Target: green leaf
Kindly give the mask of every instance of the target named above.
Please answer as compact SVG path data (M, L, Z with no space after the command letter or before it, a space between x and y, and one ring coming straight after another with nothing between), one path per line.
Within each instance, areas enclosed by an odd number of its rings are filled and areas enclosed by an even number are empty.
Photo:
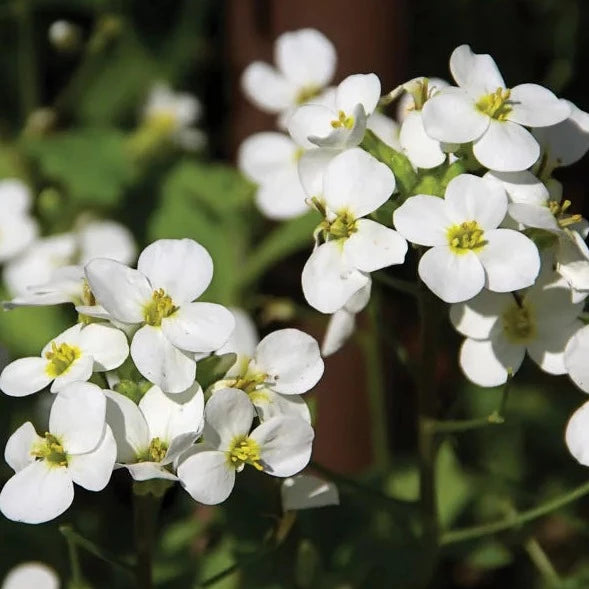
M125 153L124 135L118 131L113 129L86 128L75 131L68 131L48 137L28 140L25 145L25 149L36 162L48 180L61 184L73 200L82 204L107 205L116 205L126 185L131 181L133 172Z
M484 542L480 545L472 552L468 555L467 562L470 566L481 569L494 569L503 567L509 564L513 561L513 556L509 549L499 542L492 539Z
M295 574L296 583L297 587L304 589L316 587L320 570L320 556L314 545L308 540L302 540L298 547Z
M231 367L234 365L237 359L237 354L233 353L209 356L197 362L197 379L203 390L205 390L217 381L223 378Z

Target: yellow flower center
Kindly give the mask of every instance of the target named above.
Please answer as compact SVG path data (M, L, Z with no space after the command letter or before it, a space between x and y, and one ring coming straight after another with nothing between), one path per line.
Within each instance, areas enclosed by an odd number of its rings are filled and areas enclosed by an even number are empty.
M138 458L138 462L161 462L164 458L168 449L168 444L164 441L158 437L151 439L148 449L142 454Z
M452 226L447 229L447 238L450 246L454 253L463 254L471 250L479 250L483 248L486 243L484 239L484 230L480 227L476 221L467 221Z
M477 101L476 106L478 110L492 118L500 121L504 121L513 108L509 102L511 90L509 89L498 88L495 92L483 96Z
M301 158L305 151L306 150L300 147L296 149L293 155L293 158L294 162L298 162Z
M556 219L560 227L564 228L579 222L582 220L582 215L578 214L571 214L567 212L571 205L572 204L570 200L564 200L562 203L552 200L547 203L547 205L550 211Z
M353 214L346 210L344 210L339 212L335 219L330 222L327 218L320 224L319 228L323 233L325 241L332 239L347 239L354 233L357 231L357 220Z
M46 461L49 465L62 467L68 465L68 457L60 440L55 436L48 432L46 432L42 441L35 445L31 451L31 455L38 461Z
M301 88L297 94L295 100L296 104L299 105L303 104L316 97L320 94L321 90L319 86L312 85L308 85Z
M167 135L172 133L178 126L178 119L176 115L173 111L165 111L161 111L155 112L150 115L147 120L147 124L151 131L160 135Z
M331 121L331 125L334 129L337 128L341 128L352 129L354 122L354 117L350 115L348 117L345 112L339 109L338 114L338 118Z
M78 347L70 345L66 343L62 343L58 346L55 342L51 342L51 349L45 353L45 357L49 360L45 368L46 373L52 378L55 378L67 372L73 364L81 355L81 351Z
M504 333L510 342L518 344L524 343L534 338L536 334L536 327L533 318L533 314L530 308L524 303L520 306L515 303L502 314L501 319Z
M253 466L258 470L264 470L260 462L260 448L258 442L247 436L238 436L232 441L228 450L226 453L229 464L237 470L241 470L245 464L249 464Z
M160 326L163 319L169 317L178 310L178 307L174 305L172 298L162 289L158 289L153 292L151 301L144 307L144 313L145 323L152 326Z
M83 305L88 306L92 306L96 305L96 300L94 295L86 279L84 278L82 288L82 301Z

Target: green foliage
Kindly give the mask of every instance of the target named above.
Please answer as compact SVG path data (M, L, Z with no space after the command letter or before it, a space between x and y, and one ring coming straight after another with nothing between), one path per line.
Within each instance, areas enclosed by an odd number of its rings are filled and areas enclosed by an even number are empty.
M237 356L234 352L220 355L212 355L197 362L197 378L200 385L205 390L216 381L221 380L235 363Z

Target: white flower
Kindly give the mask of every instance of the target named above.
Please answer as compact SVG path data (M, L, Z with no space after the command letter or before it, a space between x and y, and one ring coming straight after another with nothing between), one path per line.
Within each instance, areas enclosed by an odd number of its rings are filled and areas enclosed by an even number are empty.
M299 179L298 168L298 162L303 151L285 134L273 132L256 133L246 139L240 146L238 154L238 166L244 175L259 185L255 195L257 205L260 211L270 219L281 220L298 216L309 210L305 201L306 195Z
M205 407L205 424L203 432L203 443L196 446L179 464L177 474L183 486L194 499L205 504L215 504L223 502L230 494L235 482L235 473L241 471L247 463L259 470L278 477L288 477L297 473L306 466L310 458L314 433L312 428L306 421L296 417L275 416L250 431L255 414L254 408L246 394L238 389L226 389L215 392Z
M276 40L274 48L274 59L276 67L257 61L252 63L244 70L241 81L243 90L249 99L259 108L267 112L279 114L279 125L284 128L288 122L289 115L294 108L318 97L333 77L336 65L336 53L332 44L321 32L308 28L282 34Z
M251 358L242 357L241 362L234 365L224 379L215 384L216 389L230 388L239 389L247 393L261 420L266 420L278 415L295 415L310 422L310 414L306 404L300 396L315 386L323 374L324 366L317 342L313 337L299 330L290 328L272 332L261 340Z
M433 246L421 257L418 269L421 279L434 293L446 302L458 302L468 300L480 292L483 287L496 292L508 292L532 285L540 269L540 260L537 248L531 240L517 231L497 228L504 218L507 211L507 196L502 187L470 174L461 174L448 183L444 200L434 196L418 195L410 198L393 213L394 224L400 234L412 242L424 246Z
M191 239L173 240L162 239L155 242L143 250L138 261L138 270L132 269L116 261L105 259L93 259L86 267L86 277L97 302L118 322L141 326L132 338L131 355L139 371L145 378L161 387L166 392L178 393L186 390L195 382L196 364L190 353L214 351L224 344L234 327L234 320L230 311L220 305L193 301L203 293L210 283L213 273L213 262L207 250Z
M406 116L416 108L421 109L427 100L433 96L440 90L449 86L449 84L446 80L435 77L417 77L397 87L392 93L392 99L399 95L396 111L396 118L401 123L405 120Z
M30 357L18 359L6 366L0 375L0 389L9 396L25 396L38 391L52 383L50 392L58 392L70 383L88 380L94 371L105 371L115 369L123 363L129 354L129 348L125 334L113 327L97 324L84 325L76 324L59 335L44 347L40 357Z
M339 495L338 490L335 484L311 475L305 474L299 474L299 475L285 479L281 486L281 496L283 511L290 511L322 507L332 505L339 505Z
M260 340L256 325L248 313L241 309L237 308L229 308L235 320L235 327L226 343L215 352L219 355L231 353L235 353L237 357L231 371L236 374L247 369L247 366L254 355L258 344Z
M81 224L76 231L78 253L76 263L83 266L93 258L104 257L119 261L124 264L131 264L137 257L137 247L132 234L128 228L121 224L110 220L93 220Z
M478 385L488 387L500 385L507 381L509 372L514 373L519 369L526 352L546 372L553 374L563 374L567 372L565 365L565 349L571 337L583 325L578 318L584 304L572 304L570 290L559 283L551 285L536 285L517 298L511 293L493 293L485 291L466 303L451 305L450 317L454 327L466 337L460 352L460 364L467 377Z
M402 149L399 139L400 125L394 120L378 111L375 111L370 117L367 122L367 129L371 130L379 139L389 146L397 151L401 151Z
M159 82L153 85L143 110L143 117L147 124L156 127L170 136L172 140L185 149L197 149L204 144L204 136L201 131L193 127L200 117L202 108L198 98L188 93L174 92L167 84Z
M203 423L204 399L201 387L197 383L183 393L168 396L157 386L151 387L141 399L138 405L126 397L113 391L105 391L107 402L106 420L111 428L117 444L117 463L127 469L135 480L145 480L153 478L177 479L171 471L171 466L178 457L193 444L201 432Z
M59 579L55 571L46 564L39 562L24 562L11 569L6 576L2 584L1 589L59 589L60 585Z
M291 136L298 145L306 149L316 146L334 149L345 149L359 145L364 136L368 118L374 111L380 98L381 85L377 76L371 73L351 75L341 82L336 90L331 104L307 104L300 107L294 112L289 121L288 129Z
M24 424L12 434L6 445L5 459L15 473L4 486L0 494L0 511L11 520L34 524L51 520L67 510L73 500L75 483L90 491L101 491L108 483L114 466L117 448L110 429L105 423L106 399L102 391L98 386L88 383L73 383L60 392L54 400L49 419L49 431L42 436L38 435L30 421Z
M586 402L578 409L572 415L567 425L565 433L565 440L569 450L575 459L581 464L585 466L589 466L589 402Z
M356 321L356 314L366 307L370 299L372 282L370 279L369 282L352 296L343 307L332 315L329 321L323 340L321 348L321 352L324 358L338 351L352 334L354 330Z
M313 200L325 218L316 231L325 241L315 249L305 265L302 275L302 285L305 296L310 305L324 313L333 313L343 307L351 296L367 284L370 272L395 264L403 263L408 244L397 232L365 217L386 202L395 188L395 178L389 168L358 147L339 154L328 166L324 177L322 194Z
M30 216L31 196L28 187L18 179L5 179L0 182L0 208L2 212L0 216L0 264L12 258L26 248L36 238L38 231L38 226L35 220Z
M542 127L554 125L566 119L570 113L570 107L557 99L552 92L536 84L522 84L508 90L492 56L474 54L468 45L462 45L455 49L450 59L450 70L459 87L447 87L427 101L423 109L423 121L427 134L439 141L451 143L464 143L473 142L473 152L478 161L487 168L499 171L519 171L530 167L538 158L540 151L537 141L524 127Z

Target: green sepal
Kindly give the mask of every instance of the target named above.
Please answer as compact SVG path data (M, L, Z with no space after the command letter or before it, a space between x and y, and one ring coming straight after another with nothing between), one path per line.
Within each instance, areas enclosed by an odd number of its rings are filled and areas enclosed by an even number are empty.
M197 379L203 390L205 390L217 381L225 377L228 371L235 363L237 359L237 354L233 353L209 356L197 362Z

